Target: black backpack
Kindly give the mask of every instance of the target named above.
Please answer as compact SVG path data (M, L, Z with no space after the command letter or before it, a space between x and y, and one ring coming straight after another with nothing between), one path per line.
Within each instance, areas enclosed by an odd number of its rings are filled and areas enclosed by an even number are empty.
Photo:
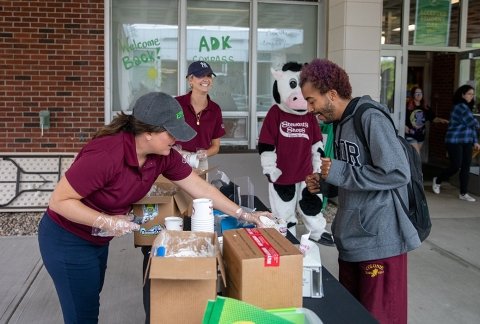
M408 194L409 202L408 209L405 203L401 198L397 188L394 192L401 203L402 207L417 231L421 241L424 241L429 235L432 226L428 207L423 185L423 179L421 158L416 150L402 137L397 134L397 137L403 148L406 154L410 169L410 181L408 184ZM373 105L368 103L364 103L357 108L354 115L354 125L355 131L365 148L369 152L369 148L362 125L361 118L363 114L366 110L371 108L376 109L384 114L391 123L395 127L394 123L389 114Z

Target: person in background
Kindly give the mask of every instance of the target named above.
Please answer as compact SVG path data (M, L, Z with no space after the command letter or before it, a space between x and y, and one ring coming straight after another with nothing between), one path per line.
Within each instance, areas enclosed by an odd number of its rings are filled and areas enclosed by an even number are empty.
M308 103L308 110L327 123L336 123L335 146L335 158L321 158L321 173L315 173L306 177L307 189L313 193L319 192L325 183L338 186L338 210L332 225L332 231L339 254L339 280L380 323L407 323L407 253L421 245L418 234L392 190L397 189L403 201L408 199L407 186L410 174L406 155L398 139L394 127L380 110L388 112L387 108L367 96L352 99L352 90L347 73L337 65L325 59L316 59L303 67L300 77L302 92ZM364 147L354 127L354 118L355 110L365 102L375 107L366 110L362 117L362 123L370 151Z
M177 144L181 151L195 154L201 149L206 150L206 156L197 156L201 159L212 156L218 153L220 148L220 138L225 135L225 131L223 122L221 109L218 104L211 100L209 93L213 85L213 78L216 76L207 62L201 61L194 61L189 65L186 77L191 90L187 94L175 97L182 107L186 122L198 133L195 137L188 141L183 141L177 140Z
M455 91L453 99L454 104L445 138L446 147L450 163L449 167L443 170L438 176L433 178L432 189L435 194L440 194L442 181L447 181L452 176L459 171L460 190L459 199L470 202L474 202L477 200L467 193L469 180L470 166L472 159L472 150L480 150L480 145L478 142L478 134L479 124L472 112L474 105L474 88L469 85L463 85Z
M423 143L425 141L426 129L426 122L428 121L436 123L448 123L448 120L442 118L436 117L434 113L426 103L424 97L422 89L417 86L413 86L410 92L410 97L407 102L406 108L405 131L405 138L417 151L420 154Z
M128 216L133 204L146 195L159 175L163 175L188 193L193 197L203 197L213 199L214 207L238 218L262 226L259 216L266 213L248 213L198 176L173 147L176 139L187 141L196 135L195 131L185 123L181 107L173 97L160 92L151 92L139 98L134 105L132 116L121 113L108 125L95 134L92 140L83 147L70 167L58 183L51 196L48 207L39 225L38 238L41 255L46 269L53 280L60 302L65 324L76 323L89 324L98 322L100 295L104 281L107 263L109 242L114 237L118 237L139 229L139 225L132 222L132 218Z

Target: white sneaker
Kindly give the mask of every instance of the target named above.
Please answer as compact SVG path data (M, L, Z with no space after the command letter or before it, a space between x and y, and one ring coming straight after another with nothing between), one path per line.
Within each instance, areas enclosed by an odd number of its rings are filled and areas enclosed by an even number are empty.
M476 199L472 197L467 193L462 195L462 194L459 195L459 199L462 200L470 202L475 202L476 200Z
M432 181L432 191L436 194L440 194L440 191L441 185L436 183L437 177L434 177Z

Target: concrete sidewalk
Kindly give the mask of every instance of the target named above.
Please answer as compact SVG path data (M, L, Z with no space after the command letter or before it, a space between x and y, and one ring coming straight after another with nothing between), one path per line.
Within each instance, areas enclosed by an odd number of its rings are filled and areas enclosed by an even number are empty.
M426 181L426 188L433 225L432 233L420 248L409 254L409 323L415 324L452 323L480 323L480 196L474 204L458 200L458 189L448 184L442 185L442 192L439 196L432 194L430 189L431 181ZM0 268L0 323L21 323L54 324L63 322L58 300L51 280L44 268L38 250L37 236L33 237L0 237L0 258L3 264ZM140 250L133 247L133 237L129 235L112 240L106 280L101 297L100 324L144 323L144 315L142 301L142 254ZM321 246L322 263L336 276L338 272L336 248ZM235 170L235 163L248 164L248 157L239 159L233 155L225 158L221 163ZM264 200L265 192L258 195Z

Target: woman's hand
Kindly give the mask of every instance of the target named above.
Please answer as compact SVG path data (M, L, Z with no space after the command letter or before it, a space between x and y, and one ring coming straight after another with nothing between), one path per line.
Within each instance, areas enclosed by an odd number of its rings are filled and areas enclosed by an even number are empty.
M116 216L111 216L100 214L97 218L93 224L92 229L92 235L94 236L111 237L109 236L117 237L122 236L136 230L140 230L140 226L137 224L130 221L131 217L126 215Z
M260 216L265 216L269 218L270 219L274 219L273 215L269 212L263 211L248 212L246 211L242 208L241 208L237 211L236 215L238 219L251 223L255 224L257 227L261 228L266 227L260 219Z

